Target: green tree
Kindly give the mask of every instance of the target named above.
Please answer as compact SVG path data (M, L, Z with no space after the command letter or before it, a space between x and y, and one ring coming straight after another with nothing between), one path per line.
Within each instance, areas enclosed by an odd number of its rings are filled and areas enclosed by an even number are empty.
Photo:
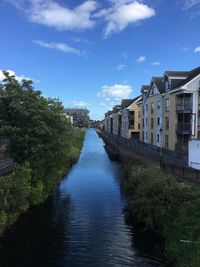
M10 76L8 72L4 72L5 78L4 82L0 87L0 121L1 123L0 136L9 139L9 151L10 157L14 159L16 163L21 163L25 161L31 161L37 159L42 159L47 154L52 158L62 148L63 140L66 136L70 128L69 124L61 113L63 108L61 102L57 99L48 99L42 96L40 91L35 91L32 85L32 81L23 80L21 84L16 80L14 76Z

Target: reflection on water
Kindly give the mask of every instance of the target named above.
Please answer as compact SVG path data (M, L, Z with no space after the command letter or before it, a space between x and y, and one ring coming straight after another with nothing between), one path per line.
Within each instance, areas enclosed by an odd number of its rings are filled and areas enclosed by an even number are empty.
M44 204L39 207L33 209L28 213L15 225L15 229L9 231L1 241L0 258L1 266L5 267L10 266L71 266L69 267L78 266L90 267L97 266L124 266L151 267L156 265L141 257L132 243L133 237L133 230L125 222L123 210L126 204L120 192L119 181L121 174L119 164L110 161L104 149L103 142L97 135L94 130L88 130L86 136L83 149L78 163L74 166L70 172L63 180L55 191L54 195Z

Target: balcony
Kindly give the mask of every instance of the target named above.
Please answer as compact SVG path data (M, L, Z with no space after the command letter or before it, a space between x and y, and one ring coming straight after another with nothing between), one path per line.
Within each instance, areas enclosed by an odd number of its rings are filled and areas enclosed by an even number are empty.
M133 130L135 128L134 125L135 124L129 124L129 129Z
M129 121L134 120L134 116L132 115L128 115L128 119Z
M176 143L175 150L176 148L176 151L180 152L184 152L184 153L188 152L188 143Z
M176 106L176 110L177 114L187 113L191 114L192 112L192 105L190 103L187 103L183 104L177 104Z
M191 135L192 131L192 127L191 123L187 123L189 122L185 123L179 123L177 126L177 135Z

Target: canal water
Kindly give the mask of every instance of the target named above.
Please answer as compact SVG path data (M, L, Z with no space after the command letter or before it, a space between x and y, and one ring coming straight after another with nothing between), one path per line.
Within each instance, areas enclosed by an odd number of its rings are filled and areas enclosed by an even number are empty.
M124 211L126 202L120 190L120 183L122 176L119 164L110 160L104 148L104 144L93 129L89 129L86 134L83 148L78 163L73 166L71 170L62 181L52 196L48 199L46 203L32 209L23 216L13 228L6 233L4 238L0 240L0 267L7 267L14 266L19 267L67 266L74 267L78 266L89 267L117 267L121 266L154 267L158 265L143 255L134 243L135 237L135 233L131 226L126 223Z

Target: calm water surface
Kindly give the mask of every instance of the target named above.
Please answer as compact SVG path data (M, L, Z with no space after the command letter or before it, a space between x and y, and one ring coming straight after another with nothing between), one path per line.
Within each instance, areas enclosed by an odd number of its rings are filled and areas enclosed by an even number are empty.
M94 130L90 129L87 132L81 155L79 161L72 169L45 204L32 209L19 220L12 230L7 232L5 236L0 242L0 266L4 267L15 266L19 267L58 266L82 266L87 267L125 266L148 267L159 266L142 256L134 244L134 234L132 228L125 223L125 216L123 211L126 203L120 191L120 179L122 176L120 168L116 162L112 162L105 151L103 142L97 135Z

